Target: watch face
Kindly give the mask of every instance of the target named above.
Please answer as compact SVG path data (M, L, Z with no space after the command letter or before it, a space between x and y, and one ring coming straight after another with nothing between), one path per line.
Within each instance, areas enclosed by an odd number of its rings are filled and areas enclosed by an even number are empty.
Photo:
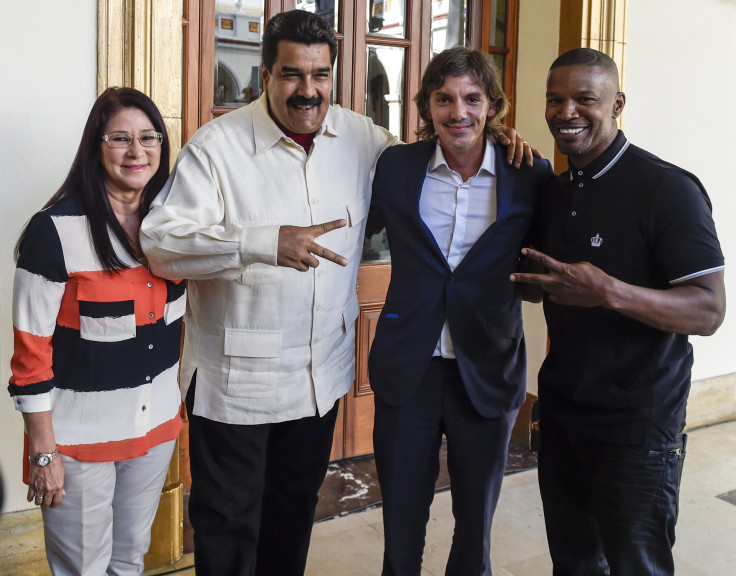
M50 462L51 460L48 454L43 454L38 457L37 462L39 467L43 467L47 466Z

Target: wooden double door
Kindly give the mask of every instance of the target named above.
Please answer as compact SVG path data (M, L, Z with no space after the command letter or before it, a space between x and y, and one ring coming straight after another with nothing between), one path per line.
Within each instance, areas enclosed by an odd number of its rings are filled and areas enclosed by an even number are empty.
M247 103L260 95L260 42L263 24L276 13L293 9L306 10L320 14L334 27L339 45L338 61L335 66L333 102L367 115L406 142L415 141L419 120L413 101L423 71L432 55L454 45L461 44L483 49L492 54L503 74L506 93L513 95L518 0L184 0L184 60L185 64L183 138L184 143L205 122ZM356 325L356 380L351 390L341 401L332 454L334 460L372 453L373 401L367 366L368 353L390 278L390 256L382 233L365 241L357 288L361 312ZM513 110L506 122L513 123Z

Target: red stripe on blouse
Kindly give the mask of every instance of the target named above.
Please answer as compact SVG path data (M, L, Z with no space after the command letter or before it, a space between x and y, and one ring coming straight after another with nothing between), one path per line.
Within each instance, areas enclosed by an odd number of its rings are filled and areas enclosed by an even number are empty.
M50 380L54 377L52 366L53 348L51 342L53 336L38 336L19 330L14 325L14 353L11 360L11 374L10 383L18 386L22 386Z
M150 275L145 267L139 266L135 268L123 270L116 274L105 271L79 272L70 274L57 319L58 325L77 330L80 330L79 301L104 302L136 301L135 309L136 325L153 324L162 317L166 304L167 292L164 280ZM152 289L159 283L162 289L158 290Z

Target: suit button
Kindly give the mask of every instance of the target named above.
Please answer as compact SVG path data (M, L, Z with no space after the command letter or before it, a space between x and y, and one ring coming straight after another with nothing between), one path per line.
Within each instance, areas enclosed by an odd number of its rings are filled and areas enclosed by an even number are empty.
M448 283L452 285L453 284L455 283L455 279L454 275L450 275L448 278Z

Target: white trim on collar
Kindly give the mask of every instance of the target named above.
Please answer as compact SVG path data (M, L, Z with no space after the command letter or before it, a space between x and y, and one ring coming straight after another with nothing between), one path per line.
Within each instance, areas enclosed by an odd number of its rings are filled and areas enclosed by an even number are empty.
M591 178L597 179L611 169L620 158L629 146L630 142L626 139L624 144L614 158L600 171Z
M591 179L597 179L603 175L611 169L617 162L630 145L629 139L625 139L625 141L621 148L612 160L605 166L596 174ZM574 178L573 169L571 166L568 170L569 174L569 179L571 182Z

